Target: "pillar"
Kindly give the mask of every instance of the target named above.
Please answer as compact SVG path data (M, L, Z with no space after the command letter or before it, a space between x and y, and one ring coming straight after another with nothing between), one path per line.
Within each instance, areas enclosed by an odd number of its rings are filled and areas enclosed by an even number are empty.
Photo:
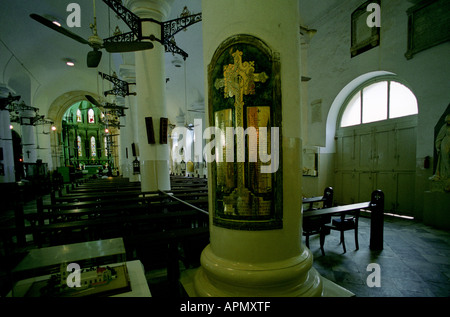
M275 207L279 216L272 226L262 227L257 221L248 225L245 220L237 220L230 226L222 226L216 217L216 204L212 187L215 177L212 164L208 164L210 227L210 243L203 251L201 257L201 267L195 273L193 284L195 295L200 296L226 297L321 296L323 292L323 280L319 273L312 267L313 257L310 251L302 244L302 193L301 152L302 154L300 93L301 81L301 65L298 0L267 0L262 3L258 0L235 1L229 0L202 0L204 67L208 70L217 51L225 43L242 34L255 38L264 43L279 61L279 69L270 73L268 81L275 77L274 85L279 85L279 102L274 102L271 107L278 107L282 121L278 123L281 134L279 146L281 174L272 185L282 191L282 203ZM205 75L205 94L208 93L207 118L211 116L211 91L220 87L220 83L210 81L209 73ZM247 213L238 201L236 210L232 210L229 215ZM261 71L255 61L255 76ZM263 92L265 88L256 88L255 94ZM245 95L243 100L248 108L250 103ZM241 62L248 61L244 53Z
M135 52L136 83L137 101L137 119L138 133L137 137L140 160L141 191L150 191L159 189L164 190L170 190L169 159L169 149L168 144L159 144L159 132L160 118L167 118L167 114L165 92L165 47L157 42L154 42L154 48L150 50ZM154 0L128 0L123 3L134 13L141 18L152 18L158 21L165 21L168 15L172 1ZM144 36L154 35L159 38L161 31L161 26L153 22L143 22L142 28ZM148 135L153 132L155 143L149 142ZM149 124L150 119L153 125L151 132Z
M15 182L14 163L13 146L12 135L10 127L10 114L8 110L0 110L0 145L1 151L0 164L0 183L11 183Z
M137 104L137 96L133 94L136 93L136 76L135 65L129 64L124 64L120 66L120 75L123 80L129 83L129 89L130 95L125 97L125 106L129 109L125 109L125 117L120 118L124 126L121 130L121 146L123 150L128 149L128 159L124 153L125 159L122 163L122 175L129 178L130 182L136 182L140 181L140 174L133 173L133 162L139 155L136 146L138 143L138 139L137 139L139 127L138 127ZM135 144L135 150L133 152L132 144ZM132 62L134 63L134 57Z
M24 163L36 163L37 157L35 126L28 124L21 124L22 148ZM34 118L36 114L33 110L24 110L21 114L21 118Z

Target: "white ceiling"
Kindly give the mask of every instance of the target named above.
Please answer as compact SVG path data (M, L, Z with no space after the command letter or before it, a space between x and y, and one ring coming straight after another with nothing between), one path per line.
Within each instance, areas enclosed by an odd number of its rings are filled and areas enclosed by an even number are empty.
M134 53L118 54L110 54L103 50L103 57L98 69L87 68L86 55L91 49L88 45L84 45L47 28L29 17L32 12L41 15L50 15L60 19L66 27L65 20L70 12L66 11L67 5L75 1L49 0L1 0L0 5L0 84L6 85L24 100L26 104L40 108L40 114L45 114L49 106L56 98L70 91L83 90L101 94L105 90L110 89L109 82L101 79L97 76L98 70L109 75L115 70L119 76L118 67L124 63L133 63ZM180 110L184 111L193 105L202 103L204 98L204 80L202 46L202 26L200 22L179 33L175 37L178 46L190 55L180 68L173 67L172 61L180 56L166 53L167 103L170 121L175 123L176 116ZM117 24L123 32L129 32L128 28L103 1L95 0L99 37L104 38L111 37ZM339 0L316 1L310 0L299 0L303 25L311 26L315 20L339 4ZM93 22L93 0L76 0L81 8L81 27L69 29L87 40L92 33L88 25ZM167 20L178 17L186 4L192 14L201 12L201 0L174 0L170 15ZM65 57L76 60L76 67L67 67L64 62ZM199 113L188 112L188 120L192 121L192 116ZM185 76L190 79L185 82Z

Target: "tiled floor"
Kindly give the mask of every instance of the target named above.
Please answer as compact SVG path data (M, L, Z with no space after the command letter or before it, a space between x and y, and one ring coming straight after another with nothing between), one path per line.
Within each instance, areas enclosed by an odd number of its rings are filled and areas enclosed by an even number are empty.
M326 237L324 248L325 256L321 254L319 247L319 237L315 236L310 238L310 248L314 256L314 266L323 276L354 293L357 297L450 297L450 232L432 228L416 221L385 216L384 225L384 246L382 251L373 251L369 250L370 232L370 218L360 218L359 233L359 250L355 252L355 244L353 231L345 232L347 252L343 253L342 245L339 245L339 232L335 231ZM380 270L380 287L369 287L367 283L368 277L370 282L375 281L373 268L366 269L370 263L378 263Z

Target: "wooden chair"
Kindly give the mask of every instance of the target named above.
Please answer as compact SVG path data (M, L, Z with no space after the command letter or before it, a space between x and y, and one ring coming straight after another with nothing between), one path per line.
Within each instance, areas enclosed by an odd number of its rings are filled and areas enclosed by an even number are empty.
M340 217L336 219L332 219L331 223L323 225L323 231L320 238L321 249L323 249L325 239L325 235L327 230L335 230L340 231L340 243L343 247L344 253L346 253L345 238L344 231L354 230L356 250L359 250L358 235L358 226L360 211L356 210L351 212L343 213Z
M309 248L309 236L316 234L321 234L323 225L329 222L331 217L329 216L319 216L313 217L303 218L303 234L305 237L306 246ZM322 198L323 204L323 208L327 208L332 206L333 198L333 187L328 187L324 189L324 194ZM321 243L321 249L322 255L326 255L324 253L323 245Z
M331 221L331 224L325 224L323 227L324 230L321 234L320 239L321 249L324 254L323 246L325 239L325 235L329 233L329 230L335 230L340 231L340 242L343 246L344 253L346 253L345 238L344 233L345 231L354 230L356 250L359 250L358 235L358 226L360 211L356 210L357 211L351 211L344 213L338 218ZM376 190L371 193L370 209L377 212L383 214L384 206L384 193L380 190ZM381 225L382 228L382 222Z

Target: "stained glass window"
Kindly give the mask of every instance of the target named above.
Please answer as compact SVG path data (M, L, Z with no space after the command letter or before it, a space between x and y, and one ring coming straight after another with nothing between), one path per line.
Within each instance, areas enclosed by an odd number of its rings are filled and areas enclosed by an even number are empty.
M88 112L88 122L91 123L95 123L95 120L94 113L93 109L89 109Z
M108 152L107 141L107 137L104 137L104 150L105 156L108 156Z
M81 138L80 136L77 136L77 143L78 157L82 157L82 153Z
M91 157L96 157L96 141L94 136L92 136L90 140L91 153Z
M76 114L76 119L77 117L76 121L78 122L82 122L82 118L81 111L80 109L77 109Z

